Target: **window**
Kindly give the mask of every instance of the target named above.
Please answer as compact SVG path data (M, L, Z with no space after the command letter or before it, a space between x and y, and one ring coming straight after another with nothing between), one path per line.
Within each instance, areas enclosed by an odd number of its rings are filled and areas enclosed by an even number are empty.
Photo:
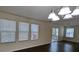
M13 21L3 19L1 20L0 21L0 29L1 37L1 41L2 43L9 42L14 42L15 41L15 37L16 27L16 23L17 22Z
M66 37L73 38L74 36L74 28L66 28Z
M37 40L38 39L39 29L39 25L35 24L31 24L31 40Z
M24 22L19 22L19 41L21 41L28 40L29 30L29 24Z

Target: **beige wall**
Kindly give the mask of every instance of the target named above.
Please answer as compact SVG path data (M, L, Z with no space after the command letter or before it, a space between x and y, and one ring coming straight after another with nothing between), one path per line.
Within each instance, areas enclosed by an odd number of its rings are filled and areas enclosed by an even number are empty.
M58 21L56 22L52 22L52 27L58 26L60 28L59 33L59 40L66 40L74 42L79 42L79 17L71 19L70 19ZM71 26L69 27L74 26L75 30L75 37L72 39L70 39L64 38L64 26L69 26L67 27Z
M13 43L3 43L1 44L0 42L0 51L14 51L22 49L36 46L50 43L51 37L51 29L52 27L50 23L46 21L42 21L31 19L29 19L17 16L9 14L4 12L0 12L0 19L5 19L12 20L16 20L17 22L22 21L30 23L30 24L33 23L39 24L40 26L39 39L37 40L32 40L34 41L30 40L30 37L29 40L20 42L19 42L17 37L17 41ZM18 33L17 36L18 38Z

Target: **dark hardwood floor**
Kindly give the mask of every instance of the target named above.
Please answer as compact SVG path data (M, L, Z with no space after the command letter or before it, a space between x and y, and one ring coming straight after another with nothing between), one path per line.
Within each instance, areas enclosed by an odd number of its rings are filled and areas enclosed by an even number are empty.
M14 52L79 52L79 43L66 42L62 41L60 42L53 42L50 44L45 45L41 46L39 46L31 48L20 50Z

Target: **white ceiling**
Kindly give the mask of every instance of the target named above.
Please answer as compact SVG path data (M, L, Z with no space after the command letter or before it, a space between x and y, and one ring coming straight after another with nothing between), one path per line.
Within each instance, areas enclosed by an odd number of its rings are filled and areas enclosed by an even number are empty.
M36 19L41 20L48 20L48 16L52 8L53 9L58 9L60 7L50 6L0 6L0 10L12 13L22 16L24 16Z
M0 6L0 10L5 11L10 13L14 13L14 14L27 17L36 19L41 20L48 20L48 16L52 8L52 10L56 10L57 10L61 7L59 6ZM72 7L72 9L73 9L73 8ZM56 12L57 12L58 11L56 11Z

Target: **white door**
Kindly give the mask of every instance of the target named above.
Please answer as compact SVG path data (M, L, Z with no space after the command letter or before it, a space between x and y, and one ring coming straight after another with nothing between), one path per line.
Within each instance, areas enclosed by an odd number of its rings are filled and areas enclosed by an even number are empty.
M58 41L59 29L60 28L52 28L52 41Z

